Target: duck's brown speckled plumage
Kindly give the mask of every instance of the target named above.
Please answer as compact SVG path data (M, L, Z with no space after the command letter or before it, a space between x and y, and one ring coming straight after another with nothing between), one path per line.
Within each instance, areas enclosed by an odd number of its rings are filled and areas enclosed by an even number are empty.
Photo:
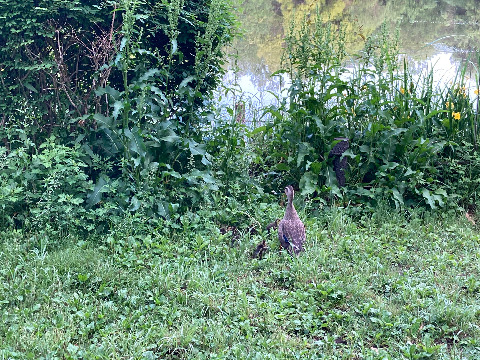
M287 249L291 253L297 254L303 251L303 246L306 237L305 232L305 228L296 211L293 204L294 190L292 186L287 186L285 189L288 201L284 217L278 224L278 232L279 240L283 248Z

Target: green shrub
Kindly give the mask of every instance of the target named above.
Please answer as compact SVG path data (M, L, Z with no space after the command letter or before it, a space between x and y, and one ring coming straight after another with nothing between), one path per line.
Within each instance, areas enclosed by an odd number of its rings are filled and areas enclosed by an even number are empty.
M13 134L24 133L40 147L52 133L60 143L74 149L82 148L82 161L90 167L84 171L96 185L86 198L85 209L98 210L105 201L116 205L119 211L141 211L148 215L168 217L173 210L191 208L201 197L204 186L216 189L215 181L210 173L211 157L206 150L203 137L205 125L209 123L210 99L222 73L224 46L229 43L234 32L234 20L230 10L230 3L224 0L159 2L153 1L123 0L119 2L59 1L52 2L39 0L33 3L0 1L0 17L10 19L0 25L0 93L7 99L0 107L1 128L0 135L8 149L15 149L24 140ZM49 213L47 209L37 215Z
M44 229L48 227L55 229L74 229L81 226L86 226L85 221L86 210L84 206L87 194L94 188L85 171L86 165L81 159L81 154L78 148L71 148L57 144L52 136L38 148L38 152L26 147L20 147L10 152L4 147L0 147L1 164L0 173L0 195L1 221L3 226L8 225L26 226L28 228Z
M473 145L466 140L456 146L452 156L446 156L441 158L438 164L439 172L438 177L449 193L455 195L459 205L466 209L475 211L479 200L480 184L480 155Z
M298 183L303 194L324 202L328 199L333 201L376 204L386 199L397 208L422 205L432 209L458 204L472 203L472 196L476 196L477 187L475 179L477 150L467 146L466 141L475 144L478 123L473 104L464 87L465 70L459 71L457 84L443 89L433 87L433 72L415 78L409 70L407 62L398 63L398 34L392 35L384 24L379 34L368 38L356 64L347 66L343 60L344 38L343 30L324 23L319 17L311 27L304 25L298 32L287 35L284 68L280 73L288 73L293 81L280 106L270 106L264 110L271 115L271 122L254 131L263 133L265 143L257 148L256 167L260 167L261 180L267 189L278 189L288 183ZM346 186L338 183L333 157L330 153L340 138L348 138L349 148L341 157L349 164L345 170ZM458 187L459 175L466 182ZM461 164L468 166L462 170Z
M0 106L0 118L8 124L21 124L33 133L66 130L74 118L97 112L108 113L108 99L95 93L98 87L109 86L121 90L134 75L133 71L137 65L150 69L164 70L156 85L165 93L173 92L186 78L191 77L197 91L207 94L214 89L219 79L223 57L222 46L231 40L233 19L229 11L228 3L222 0L199 1L195 0L166 2L125 0L119 2L75 0L36 1L0 0L0 18L6 19L0 23L0 93L3 100ZM185 106L181 97L169 96L171 110ZM128 52L127 68L118 68L119 54ZM152 54L148 58L137 56L141 53ZM197 106L202 104L201 98L196 97ZM29 120L20 122L25 114ZM128 79L123 78L127 70Z

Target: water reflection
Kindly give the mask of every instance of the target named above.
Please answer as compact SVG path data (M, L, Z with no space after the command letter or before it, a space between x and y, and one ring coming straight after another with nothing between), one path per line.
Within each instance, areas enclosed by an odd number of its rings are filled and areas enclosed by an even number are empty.
M341 23L346 27L348 40L347 51L352 55L361 50L367 37L378 33L384 21L392 28L398 27L400 40L400 52L408 59L409 67L419 74L434 68L434 81L438 83L446 83L454 79L458 69L466 60L473 64L469 71L472 80L478 73L478 60L476 53L480 39L478 5L477 0L293 0L243 0L239 10L239 16L244 32L244 38L235 40L234 48L238 55L236 72L229 71L225 79L228 85L236 84L244 91L263 101L274 101L274 95L262 94L268 91L277 92L282 85L281 81L269 77L273 72L279 69L284 45L283 39L293 20L299 26L310 19L315 13L317 6L322 19Z

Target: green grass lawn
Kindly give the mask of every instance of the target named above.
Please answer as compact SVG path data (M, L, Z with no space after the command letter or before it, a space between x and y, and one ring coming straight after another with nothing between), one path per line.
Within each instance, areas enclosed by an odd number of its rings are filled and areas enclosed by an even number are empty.
M361 359L480 359L480 234L464 219L445 221L415 217L408 219L392 213L356 221L339 212L327 216L307 217L307 251L294 260L280 250L274 234L242 234L232 247L230 234L221 235L217 224L194 216L182 217L182 227L171 233L161 227L146 231L137 231L134 224L120 224L107 236L84 239L66 234L55 238L10 231L1 235L0 247L0 359ZM252 259L249 254L262 237L267 237L270 248L264 260ZM281 216L280 209L274 215Z

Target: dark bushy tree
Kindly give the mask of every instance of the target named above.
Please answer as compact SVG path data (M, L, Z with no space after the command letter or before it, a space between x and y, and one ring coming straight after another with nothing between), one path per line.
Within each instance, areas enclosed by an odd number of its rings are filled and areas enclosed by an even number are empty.
M100 87L108 86L120 90L124 87L122 75L114 65L122 46L122 30L126 7L135 6L135 36L136 46L155 55L142 59L144 69L164 68L168 65L168 71L163 73L168 79L157 78L158 86L164 91L173 90L187 77L197 75L196 62L202 49L198 42L208 29L211 0L193 0L178 2L179 10L176 30L171 25L172 2L151 0L143 1L133 1L45 0L0 0L0 82L0 120L2 125L17 123L20 118L23 126L27 125L30 132L50 132L57 127L64 128L75 118L94 112L108 114L108 106L105 102L105 97L98 97L94 92ZM232 34L233 16L229 13L226 2L222 1L223 10L211 38L213 53L208 56L208 68L202 76L201 84L195 88L206 95L215 87L219 77L223 57L221 46L229 42ZM136 60L131 59L129 67L134 68ZM172 41L175 47L175 53L172 57ZM134 77L134 73L130 71L129 76Z
M208 174L209 157L203 142L205 131L202 126L212 93L221 77L225 46L232 40L235 25L228 0L120 0L116 1L64 0L0 0L0 99L0 138L3 142L3 153L7 156L17 148L28 148L30 156L38 151L46 140L78 149L78 156L86 166L81 167L95 185L82 204L88 209L99 207L108 199L116 210L144 211L148 215L168 216L169 210L182 206L190 206L199 196L199 184L205 184L206 178L214 188L214 179ZM17 206L8 203L9 209Z

